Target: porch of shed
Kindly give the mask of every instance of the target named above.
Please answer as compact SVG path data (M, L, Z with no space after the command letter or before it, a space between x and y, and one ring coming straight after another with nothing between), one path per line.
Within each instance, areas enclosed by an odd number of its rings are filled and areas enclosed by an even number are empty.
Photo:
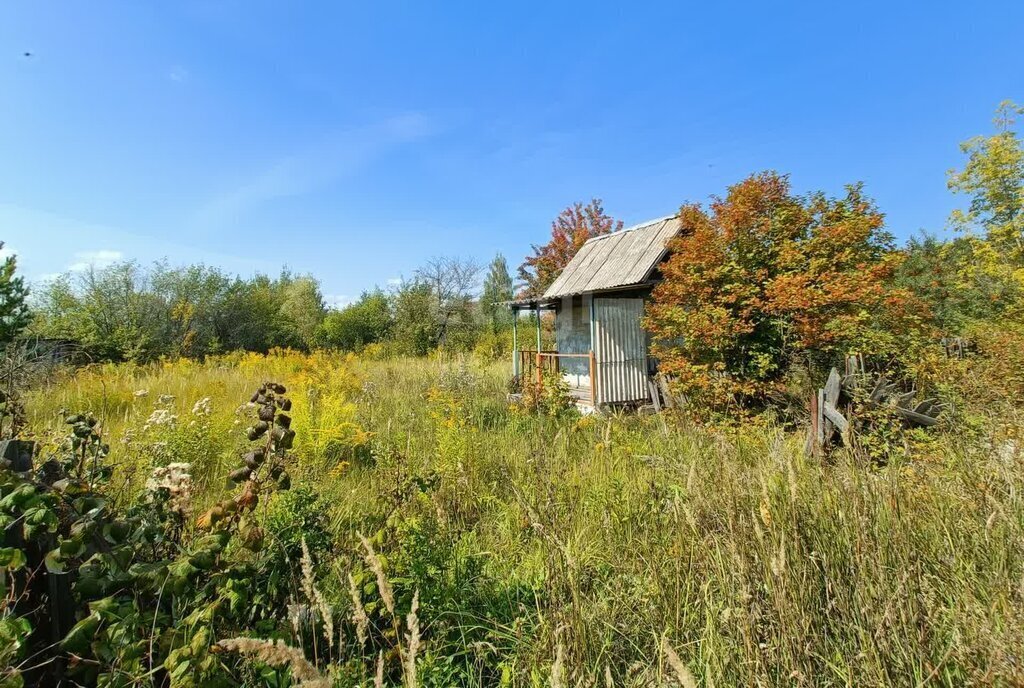
M644 403L648 400L648 364L646 335L641 326L643 299L635 294L625 293L620 295L604 295L584 294L564 297L554 301L524 300L510 304L515 314L513 321L513 374L523 381L539 382L545 372L558 373L567 384L570 393L582 408L596 408L602 405L616 405ZM555 312L555 349L543 349L541 333L541 313L546 310ZM525 310L532 316L524 319L521 315Z
M596 356L591 345L589 314L585 328L579 326L580 312L570 306L567 312L559 303L534 300L524 300L510 304L513 312L513 375L525 382L540 383L546 373L559 374L568 386L569 392L579 406L586 408L596 408L598 404L597 387L591 383L595 378ZM544 348L542 335L541 314L544 310L555 314L556 348ZM576 322L575 327L567 328L567 324ZM526 319L521 316L523 312L530 314ZM523 322L530 323L522 328Z

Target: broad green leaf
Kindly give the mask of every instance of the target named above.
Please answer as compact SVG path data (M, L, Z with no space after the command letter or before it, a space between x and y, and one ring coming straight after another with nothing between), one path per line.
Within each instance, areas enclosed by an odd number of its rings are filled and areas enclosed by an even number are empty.
M0 548L0 570L16 570L25 564L26 560L25 554L22 550L15 548Z

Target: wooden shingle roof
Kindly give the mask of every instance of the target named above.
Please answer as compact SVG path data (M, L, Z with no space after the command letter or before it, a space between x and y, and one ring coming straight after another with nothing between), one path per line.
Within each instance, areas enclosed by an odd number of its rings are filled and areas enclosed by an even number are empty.
M680 224L678 217L671 216L651 221L620 231L589 239L582 247L544 294L542 300L551 300L567 296L633 286L646 282L665 254L667 241L679 232Z

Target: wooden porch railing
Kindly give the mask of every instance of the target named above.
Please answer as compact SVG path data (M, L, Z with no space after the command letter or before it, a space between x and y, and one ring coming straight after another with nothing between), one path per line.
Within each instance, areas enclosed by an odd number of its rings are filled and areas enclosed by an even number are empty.
M518 350L519 361L518 370L522 380L536 380L538 375L538 352L535 350ZM548 356L541 356L540 363L542 373L556 373L559 369L557 358L552 358ZM551 354L558 353L554 351L542 350L541 354Z
M596 409L597 403L597 369L595 355L593 351L586 353L560 353L556 351L545 351L519 350L519 368L522 380L533 380L538 385L542 383L543 373L556 373L560 371L559 358L583 358L588 360L591 398L591 403Z

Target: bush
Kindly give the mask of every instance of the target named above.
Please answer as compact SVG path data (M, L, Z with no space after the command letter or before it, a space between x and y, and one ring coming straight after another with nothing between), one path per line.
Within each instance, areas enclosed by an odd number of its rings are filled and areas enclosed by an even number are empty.
M474 356L483 361L489 362L493 361L510 360L512 351L512 334L510 328L496 330L486 330L480 334L473 349Z
M522 395L521 402L523 407L530 411L553 417L562 417L579 413L568 383L560 373L556 372L545 371L539 383L533 380L522 382Z

